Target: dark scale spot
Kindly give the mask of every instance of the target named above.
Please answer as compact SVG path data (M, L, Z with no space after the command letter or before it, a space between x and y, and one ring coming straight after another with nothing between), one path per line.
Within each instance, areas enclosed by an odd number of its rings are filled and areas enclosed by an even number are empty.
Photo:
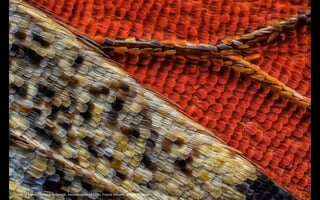
M91 114L92 110L92 105L90 102L86 104L87 106L87 110L84 112L79 114L85 119L88 120L92 117L92 112Z
M150 149L154 148L159 134L155 131L153 130L151 130L151 134L149 138L147 139L146 143L147 147L152 148Z
M122 133L128 136L129 135L130 135L131 130L129 130L131 129L125 126L122 126L119 128Z
M21 40L25 40L26 38L26 33L25 33L21 31L17 31L14 35L15 37Z
M85 111L87 112L80 113L80 114L84 119L89 120L92 116L92 114L90 110Z
M58 108L60 109L60 110L64 112L68 112L69 111L69 107L62 106Z
M132 135L136 138L138 138L140 135L141 134L137 131L133 129L132 131L131 129L131 135Z
M135 137L136 138L138 138L140 135L141 134L137 131L133 129L131 129L125 126L122 126L119 128L122 133L128 136L132 136L131 135Z
M41 61L43 58L43 57L39 55L34 51L31 49L27 48L23 48L25 55L26 56L29 58L30 58L30 62L33 64L38 65Z
M92 185L86 182L82 182L82 187L86 189L88 191L89 191L93 188Z
M112 104L112 109L114 109L116 111L120 111L123 107L123 102L125 102L117 98L116 99Z
M21 86L17 92L21 97L26 97L27 95L27 91L26 87L23 86L22 88Z
M26 97L27 93L26 85L21 85L23 86L19 87L13 84L10 84L10 86L14 91L15 89L15 91L18 95L22 97Z
M107 95L109 94L109 90L108 88L104 86L101 86L95 87L94 86L90 88L89 91L91 94L97 96L101 94L103 95Z
M175 165L185 174L187 175L191 175L192 173L192 169L190 168L192 160L192 158L190 157L186 158L188 159L182 160L184 159L179 159L179 158L175 161Z
M175 161L175 165L176 165L180 168L185 168L187 163L186 160L178 159Z
M97 151L95 150L94 146L90 145L88 148L88 151L93 155L96 157L98 157Z
M185 142L183 138L178 137L174 142L174 144L178 145L179 146L183 145L184 143L185 145Z
M38 34L34 33L32 33L33 37L33 40L37 41L38 42L39 42L42 47L49 47L50 45L50 43L46 41L42 38L43 37Z
M11 47L10 51L18 53L16 52L18 52L20 48L17 44L13 43L11 46Z
M126 92L128 92L130 88L129 85L128 85L124 83L120 82L120 89Z
M145 167L151 170L151 171L155 171L157 168L157 167L156 163L152 162L149 156L145 154L143 155L142 162L143 164L144 162Z
M50 89L46 86L42 84L38 84L38 92L46 96L47 97L51 98L54 97L55 93L54 91Z
M42 110L35 108L33 108L33 111L39 115L43 114L42 113Z
M43 184L43 189L49 191L57 193L60 193L62 184L60 183L62 182L56 182L48 180Z
M49 116L48 114L48 119L52 120L55 119L59 110L59 107L53 105L52 107L51 105L51 112Z
M84 58L82 56L79 56L75 59L75 63L80 64L83 62Z
M35 127L34 130L35 130L37 134L42 135L40 136L46 135L46 133L45 129L39 128L40 127Z
M126 179L126 175L123 174L118 172L117 170L116 175L116 177L120 178L122 181Z
M84 139L83 137L83 141L89 146L91 146L93 144L94 140L94 139L88 136L87 135Z
M153 130L151 130L151 134L149 138L155 141L156 141L157 137L158 139L159 133Z
M243 184L236 185L236 189L241 193L245 193L249 190L250 184L246 182L241 183Z
M72 66L72 68L77 68L83 63L84 59L82 56L78 56L75 60L75 62Z
M38 92L43 93L45 93L47 90L48 89L47 86L46 86L42 84L38 84Z
M146 146L151 149L155 147L155 141L151 140L152 139L147 139L146 142Z
M172 143L171 141L166 138L164 138L162 142L162 146L161 148L164 152L168 152L167 153L171 151Z
M51 98L55 96L55 92L50 89L48 89L44 94L45 96Z
M59 125L66 130L69 130L71 128L72 124L70 123L62 122L64 123L60 123Z

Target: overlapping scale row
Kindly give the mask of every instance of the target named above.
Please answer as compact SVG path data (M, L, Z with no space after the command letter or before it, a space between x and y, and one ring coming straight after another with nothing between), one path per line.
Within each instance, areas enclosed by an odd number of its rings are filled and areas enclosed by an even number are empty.
M266 1L261 0L257 1L246 1L230 0L226 1L218 0L205 0L199 1L183 0L185 1L175 0L147 1L141 0L128 0L124 1L114 0L110 1L96 0L65 1L63 0L48 0L40 1L28 0L26 1L36 6L41 7L44 11L48 10L69 25L77 29L92 38L99 36L123 39L130 37L135 37L142 40L148 40L153 39L160 40L165 40L188 41L192 43L196 43L215 44L220 41L227 38L233 38L265 26L267 23L272 24L276 21L288 18L296 15L300 12L306 12L310 6L310 1L274 1L270 0Z
M311 59L310 50L311 46L310 35L310 26L302 26L294 30L289 31L285 34L281 34L277 37L281 37L276 42L272 42L268 44L262 44L259 53L262 55L258 60L252 61L262 67L260 68L265 71L285 84L299 92L301 94L310 97L311 69Z
M182 114L161 98L138 84L112 62L104 58L76 40L75 36L60 27L44 15L19 1L12 0L10 4L10 75L9 79L10 137L10 182L10 194L13 199L49 199L53 198L68 199L70 194L84 194L82 198L97 199L100 195L92 196L88 194L114 194L118 193L128 199L144 199L146 194L148 199L176 199L177 197L185 199L246 199L246 191L252 191L256 182L261 182L263 175L250 163L233 150L214 137L204 128ZM277 186L279 195L284 193L290 196L286 191ZM28 26L22 21L20 19L28 20Z

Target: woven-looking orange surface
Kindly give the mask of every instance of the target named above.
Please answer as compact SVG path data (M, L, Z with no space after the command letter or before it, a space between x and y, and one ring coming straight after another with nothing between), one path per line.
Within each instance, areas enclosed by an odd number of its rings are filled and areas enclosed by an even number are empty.
M300 106L272 89L267 85L255 80L248 76L227 66L218 60L199 60L191 58L186 55L165 55L153 56L149 54L111 53L112 59L122 64L124 69L140 83L166 96L196 121L205 126L229 145L238 149L249 159L259 165L268 176L285 188L289 190L291 194L300 199L310 199L310 114L305 107ZM252 1L220 0L89 0L54 1L44 0L32 1L28 2L50 13L65 23L97 41L101 41L101 38L120 39L134 38L144 41L155 40L183 44L187 43L198 44L209 44L213 45L239 38L243 35L267 26L274 26L282 20L298 16L299 13L307 13L310 8L310 2L306 0L256 0ZM247 52L252 57L246 57L248 61L259 66L262 70L302 95L310 98L310 26L302 26L292 30L268 37L268 42L251 44Z

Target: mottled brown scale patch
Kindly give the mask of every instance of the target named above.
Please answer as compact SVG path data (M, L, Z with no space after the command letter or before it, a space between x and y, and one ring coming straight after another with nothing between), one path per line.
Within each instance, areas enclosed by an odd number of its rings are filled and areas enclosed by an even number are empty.
M198 148L197 147L193 147L191 154L192 152L192 156L197 157L199 157L201 154Z
M157 137L158 139L159 133L153 130L151 130L151 132L150 139L154 139L152 140L156 141Z
M121 173L118 171L116 173L116 177L117 177L122 181L126 179L126 175Z
M187 175L191 175L192 173L191 163L192 161L192 157L188 157L188 158L184 160L185 159L180 159L178 158L175 162L174 164L185 174Z
M133 137L137 138L141 135L140 134L137 130L133 129L130 128L125 126L121 126L120 129L120 131L124 134L128 136L135 136Z
M26 97L27 93L27 88L25 84L20 87L19 87L14 84L10 84L10 87L16 91L18 95L22 97Z
M151 149L155 147L158 136L159 135L156 131L152 130L151 131L150 137L146 140L146 147Z
M112 81L110 87L113 89L117 89L115 90L119 89L120 85L119 81Z
M165 152L169 153L171 151L172 143L171 141L166 138L164 138L162 142L162 144L161 149Z
M75 60L76 65L77 64L81 64L84 60L85 59L81 56L78 56Z
M71 76L73 77L70 77L69 82L71 86L75 86L79 85L79 80L75 77Z
M85 104L87 105L87 110L84 112L80 113L80 114L84 119L89 120L92 116L92 112L91 111L93 106L92 103L88 102L90 103Z
M42 93L44 96L51 98L55 96L55 92L47 86L42 84L38 84L38 92Z
M15 37L21 40L25 40L27 35L25 35L27 34L21 31L17 31L14 35Z
M32 36L33 34L33 40L37 41L38 42L39 42L42 47L49 47L50 45L50 43L44 40L43 37L37 34L33 33Z
M149 139L147 139L146 142L146 147L152 149L154 146L155 148L155 142L153 140Z
M117 97L115 101L111 104L113 110L118 111L122 110L124 101L120 99Z
M147 154L148 153L144 153L143 157L141 161L143 164L144 162L145 167L151 170L151 171L155 171L157 169L157 165L154 161L153 163L150 158Z
M110 164L111 162L111 167L115 169L118 169L121 165L121 161L118 160L114 158L112 158Z
M124 91L127 92L129 92L130 88L130 86L123 82L119 82L119 88Z
M84 139L83 137L83 141L89 146L93 144L94 140L93 138L86 136Z
M22 106L24 105L19 105L19 110L23 113L27 114L28 115L32 113L33 109L33 108Z
M179 146L183 146L181 145L185 144L185 140L183 138L179 137L176 137L178 138L174 141L174 145L175 144Z
M98 96L101 94L102 95L108 95L110 91L109 88L108 88L104 86L92 86L91 88L90 86L89 93L97 97Z
M71 128L72 124L70 123L62 122L64 123L59 123L60 126L65 129L68 130Z
M137 130L133 129L131 131L131 135L135 137L135 138L139 138L140 134Z
M43 57L38 54L33 50L29 48L22 46L20 46L20 48L24 53L24 55L30 59L30 63L34 64L35 66L39 66L39 64L43 58Z
M119 128L122 133L126 135L130 135L130 131L131 131L129 127L123 126L122 126Z
M67 85L69 83L70 79L70 77L68 76L64 73L59 77L61 81L65 83Z

